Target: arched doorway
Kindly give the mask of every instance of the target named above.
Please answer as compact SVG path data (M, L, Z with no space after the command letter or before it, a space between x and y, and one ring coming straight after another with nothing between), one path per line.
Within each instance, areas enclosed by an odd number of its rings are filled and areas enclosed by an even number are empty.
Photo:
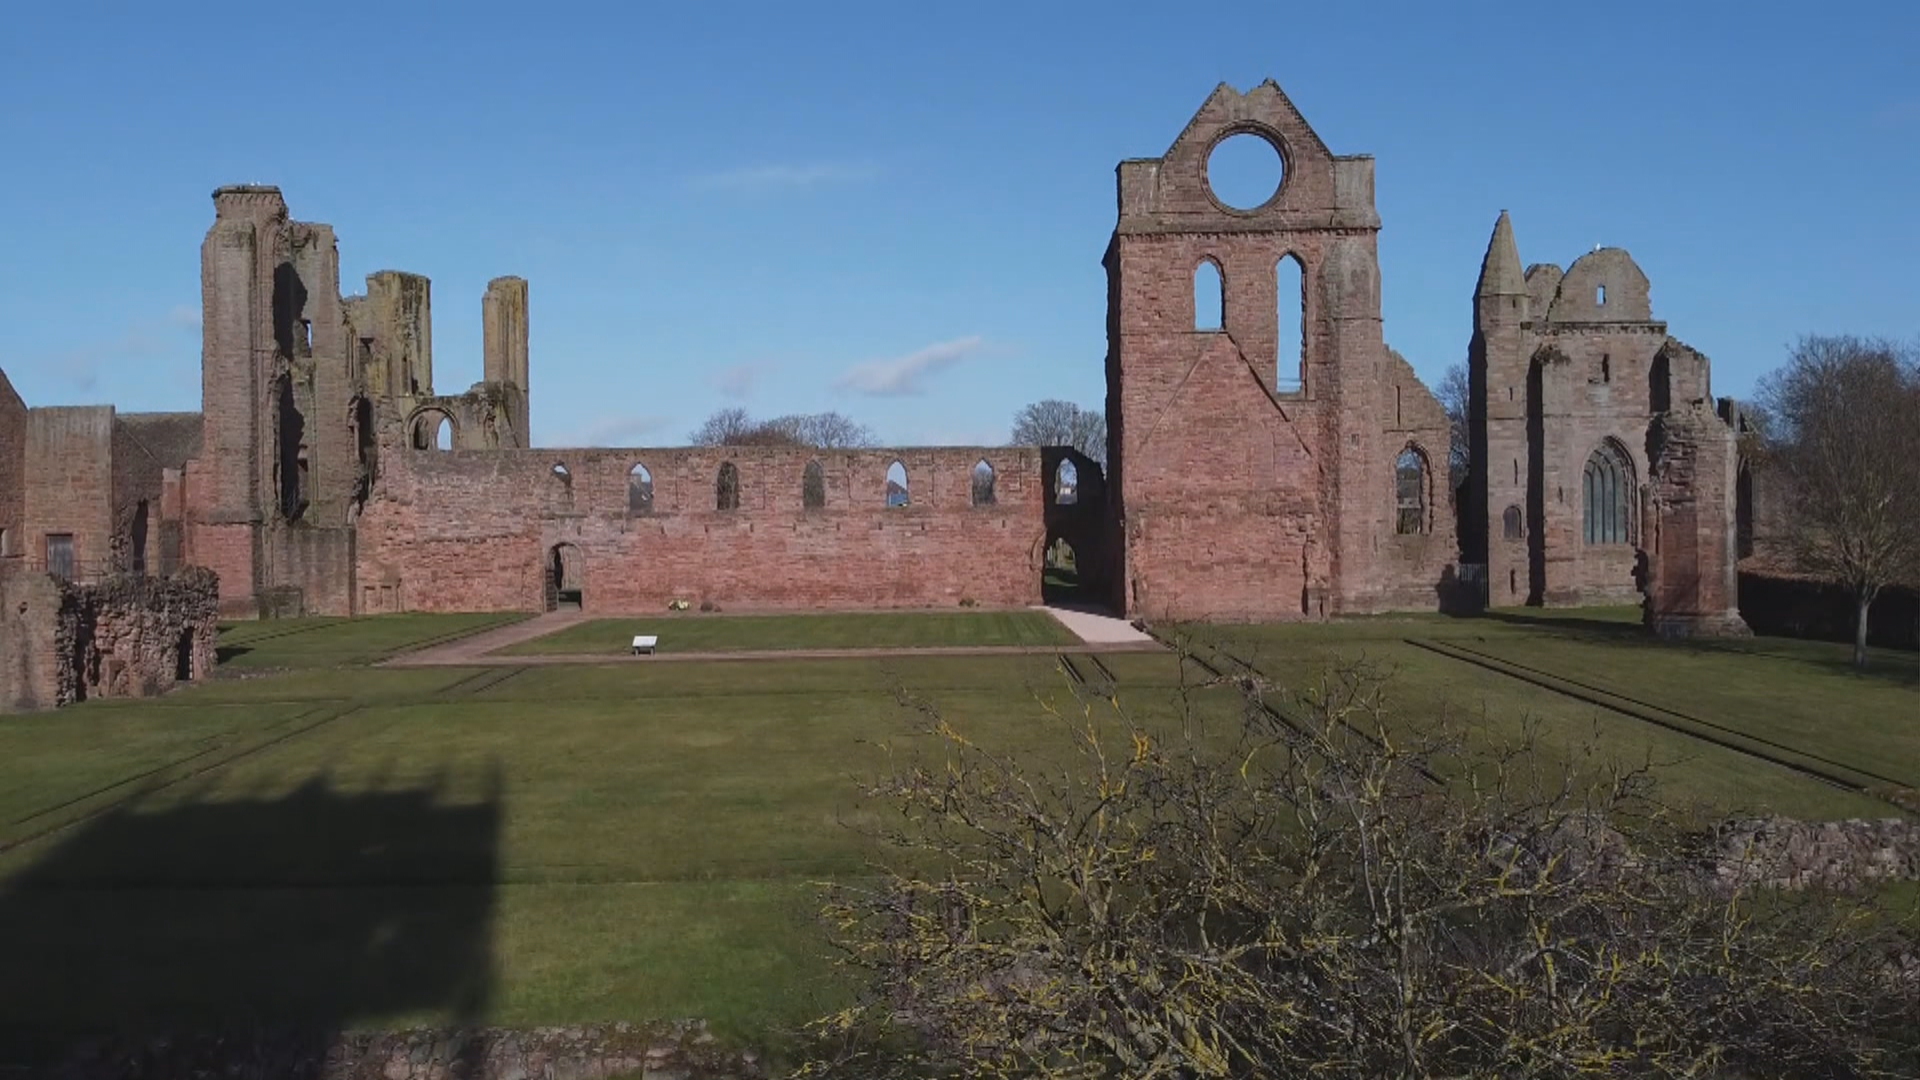
M1049 537L1042 554L1041 565L1043 602L1050 604L1079 602L1084 598L1078 554L1063 536Z
M584 605L585 566L583 554L575 544L562 542L550 548L546 562L546 610L582 610Z

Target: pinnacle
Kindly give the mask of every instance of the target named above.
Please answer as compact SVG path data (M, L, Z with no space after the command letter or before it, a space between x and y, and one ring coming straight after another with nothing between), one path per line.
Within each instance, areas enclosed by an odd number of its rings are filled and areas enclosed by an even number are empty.
M1476 296L1503 295L1525 295L1527 291L1524 275L1509 215L1504 209L1500 214L1488 246L1476 291Z

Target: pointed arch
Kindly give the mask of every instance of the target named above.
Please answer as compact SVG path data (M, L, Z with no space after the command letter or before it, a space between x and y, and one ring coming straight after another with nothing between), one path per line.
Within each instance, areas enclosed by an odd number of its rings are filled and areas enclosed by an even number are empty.
M1583 539L1589 546L1633 543L1633 504L1637 486L1631 455L1616 441L1610 438L1603 441L1588 457L1583 473Z
M1224 328L1225 291L1224 280L1224 270L1213 257L1209 256L1202 259L1194 270L1193 283L1194 311L1194 330L1204 332L1219 331Z
M731 460L722 463L718 470L716 481L716 511L729 511L738 510L740 503L740 480L738 468Z
M1298 393L1303 389L1306 367L1306 299L1304 265L1297 253L1288 252L1275 263L1276 301L1276 348L1273 387L1276 393L1289 394Z
M1420 535L1430 531L1430 467L1425 453L1415 445L1409 442L1395 459L1396 535Z
M890 508L908 506L910 501L909 476L902 460L895 459L888 467L886 473L886 505Z
M628 483L628 512L630 516L639 516L649 514L653 511L655 494L653 479L649 469L642 463L635 462L629 470Z
M809 461L803 470L802 499L804 509L823 509L826 505L826 490L823 465L815 458Z
M995 479L995 471L992 465L983 457L973 467L971 477L971 500L973 506L989 506L996 504Z
M1079 483L1078 468L1070 458L1063 458L1056 467L1054 478L1054 501L1056 505L1076 505L1078 501L1078 489Z

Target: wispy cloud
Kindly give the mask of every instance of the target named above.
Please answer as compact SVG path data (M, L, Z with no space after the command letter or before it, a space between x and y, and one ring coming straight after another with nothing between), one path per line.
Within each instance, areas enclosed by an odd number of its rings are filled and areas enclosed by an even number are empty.
M632 415L600 418L577 430L575 434L563 441L574 446L597 447L640 445L648 436L665 429L674 422L672 417L656 415Z
M924 393L929 377L962 361L982 347L983 338L977 335L951 341L933 344L901 357L866 362L849 367L835 382L835 388L877 397L911 396Z
M695 189L740 192L760 192L814 188L829 185L863 182L878 176L878 170L870 164L851 162L818 162L774 164L738 167L694 176L689 182Z
M721 370L715 374L713 381L723 396L737 400L744 400L751 397L762 371L761 367L753 364L737 364Z

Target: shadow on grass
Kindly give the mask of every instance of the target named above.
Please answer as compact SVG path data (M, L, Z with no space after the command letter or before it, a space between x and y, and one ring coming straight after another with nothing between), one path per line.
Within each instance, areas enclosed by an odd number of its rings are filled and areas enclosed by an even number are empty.
M254 650L249 646L243 645L232 645L230 646L216 646L216 665L224 664L235 658L249 653Z
M491 932L502 808L498 775L486 777L475 797L450 798L438 787L343 794L321 779L272 798L156 799L128 804L7 856L29 862L0 882L0 1075L36 1075L79 1045L133 1048L154 1037L228 1036L250 1042L268 1037L275 1057L318 1055L343 1030L409 1016L459 1024L481 1019L491 995Z

